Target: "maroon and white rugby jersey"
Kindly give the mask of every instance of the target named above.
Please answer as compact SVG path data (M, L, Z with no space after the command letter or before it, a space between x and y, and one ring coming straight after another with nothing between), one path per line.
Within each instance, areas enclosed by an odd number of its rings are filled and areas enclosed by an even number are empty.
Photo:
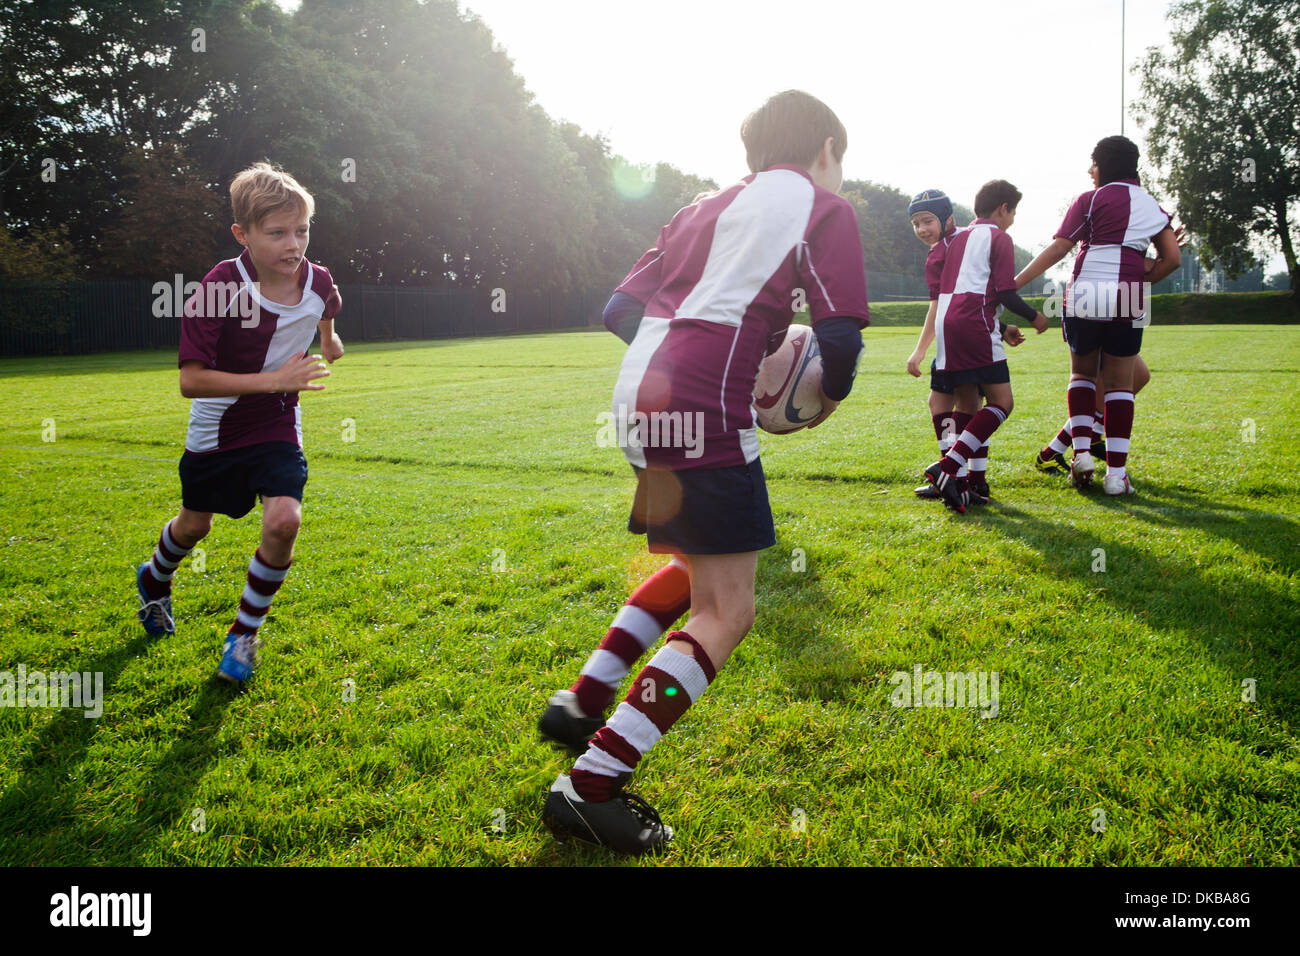
M1135 178L1115 181L1080 195L1071 205L1055 237L1081 243L1064 301L1064 316L1104 320L1144 318L1146 310L1143 285L1145 276L1145 255L1150 241L1171 223L1171 218L1139 184Z
M631 429L644 419L638 442L623 443L625 456L635 466L669 470L729 467L751 463L760 453L751 396L764 355L784 336L795 311L807 306L813 324L833 316L857 317L860 329L869 323L865 269L856 212L846 199L815 185L804 168L780 163L678 212L616 290L645 303L645 314L624 358L613 398L614 420ZM682 433L696 439L689 444L671 439Z
M327 269L304 260L299 276L302 300L292 307L265 299L258 291L256 270L246 249L239 257L221 262L205 276L198 291L187 301L182 319L178 365L193 359L219 371L245 374L273 370L310 348L319 321L337 315L342 299ZM192 400L186 443L187 451L198 453L222 451L267 441L289 441L301 446L301 412L297 393L273 393Z
M926 275L931 299L937 302L935 323L936 351L935 368L944 372L984 367L1005 360L998 319L998 292L1015 289L1014 246L1010 236L989 219L978 218L968 226L957 230L948 238L933 246L926 262Z

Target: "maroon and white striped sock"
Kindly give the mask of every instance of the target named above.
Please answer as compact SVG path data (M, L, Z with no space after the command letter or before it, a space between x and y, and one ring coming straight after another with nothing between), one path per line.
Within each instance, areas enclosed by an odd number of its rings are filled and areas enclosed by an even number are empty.
M170 531L171 521L162 530L157 547L152 558L141 577L142 587L151 599L157 599L170 593L172 579L181 561L192 552L193 546L185 548L177 544Z
M1069 411L1072 445L1075 455L1090 451L1096 400L1096 387L1094 382L1084 379L1070 381L1067 390L1067 406Z
M668 635L668 641L681 640L693 645L694 657L666 646L661 648L636 678L628 693L605 725L593 737L586 752L578 759L569 775L575 790L583 800L597 802L611 799L628 775L632 773L641 759L704 692L716 676L715 668L702 648L688 633L678 631Z
M265 560L259 548L250 562L247 574L246 586L242 595L236 619L229 633L255 635L265 619L274 596L285 579L293 561L281 567L272 565Z
M973 483L986 482L986 473L988 465L989 444L987 440L968 461L969 479Z
M1105 394L1105 425L1107 445L1107 475L1125 475L1134 415L1134 393L1127 391L1112 391Z
M935 434L938 442L939 452L941 457L946 454L958 434L952 412L943 412L931 415Z
M956 442L969 426L974 416L968 413L953 411L952 416L954 427L952 434L953 439L945 453L945 457L951 453ZM967 477L968 471L967 463L964 459L955 475L959 477Z
M1047 446L1038 452L1040 460L1045 462L1050 460L1054 454L1064 455L1072 446L1071 422L1068 418L1065 424Z
M940 464L943 471L953 477L961 477L963 466L982 448L986 446L989 438L1006 418L1008 413L998 405L988 404L969 420L969 424Z
M576 696L578 705L586 715L593 717L604 713L614 698L617 688L637 661L690 606L690 578L686 567L676 557L639 586L615 617L605 637L584 665L580 677L570 689Z

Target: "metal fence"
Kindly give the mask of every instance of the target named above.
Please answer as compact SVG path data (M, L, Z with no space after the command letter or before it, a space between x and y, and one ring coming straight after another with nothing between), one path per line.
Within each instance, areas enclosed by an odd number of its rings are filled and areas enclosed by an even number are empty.
M174 348L179 345L181 293L174 285L141 280L56 282L0 281L0 356L75 354L131 349ZM607 288L566 295L522 292L495 293L491 290L452 290L340 284L344 305L336 326L345 342L463 337L570 328L601 324L601 311L611 291Z
M152 283L147 280L62 282L0 281L0 356L81 354L106 351L177 347L179 343L179 314L184 302L183 288L174 283ZM336 326L345 342L466 337L600 325L602 309L612 290L606 287L565 295L511 291L430 289L341 283L343 307ZM870 300L878 302L928 298L924 280L919 276L867 273Z

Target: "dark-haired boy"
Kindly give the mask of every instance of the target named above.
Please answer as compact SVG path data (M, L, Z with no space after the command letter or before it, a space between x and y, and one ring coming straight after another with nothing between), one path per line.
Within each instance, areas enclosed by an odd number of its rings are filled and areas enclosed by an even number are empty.
M641 671L607 723L579 703L580 686L554 696L539 725L544 735L581 753L570 774L557 777L547 796L543 819L556 836L577 838L634 854L664 849L673 834L646 801L622 788L640 760L702 694L754 623L754 583L758 552L775 544L775 534L761 462L751 395L761 360L780 344L798 304L806 301L823 359L823 412L809 427L824 421L851 389L868 313L865 272L856 213L838 193L847 138L842 123L822 101L796 90L775 95L746 119L741 129L751 176L678 212L620 285L606 309L606 325L630 343L614 392L614 418L626 426L642 417L687 416L701 424L702 445L686 448L646 441L636 426L619 430L639 435L623 449L639 480L627 530L646 535L650 552L676 555L648 606L621 616L584 670L590 699L608 701L635 660L688 605L691 617Z
M1013 224L1021 193L1004 179L984 183L975 198L976 221L955 233L949 242L936 244L927 261L927 279L935 306L936 370L944 372L959 404L977 404L982 390L988 402L975 414L947 453L924 472L950 508L963 514L970 499L968 483L960 477L961 466L975 456L1013 409L1012 394L997 315L998 304L1031 322L1040 335L1047 327L1047 317L1026 304L1016 291L1014 275L1014 246L1006 230Z
M979 409L979 394L968 407L957 401L953 387L931 361L930 391L927 401L941 456L945 455ZM915 234L932 249L937 244L950 242L956 231L952 202L942 190L928 189L914 196L907 209ZM958 474L968 479L971 503L987 503L990 493L986 476L989 448L985 444ZM909 374L920 378L922 363L930 345L935 339L936 302L931 301L916 347L906 363ZM1025 340L1018 327L999 322L1004 343L1015 347ZM935 486L927 482L913 492L922 499L943 499Z

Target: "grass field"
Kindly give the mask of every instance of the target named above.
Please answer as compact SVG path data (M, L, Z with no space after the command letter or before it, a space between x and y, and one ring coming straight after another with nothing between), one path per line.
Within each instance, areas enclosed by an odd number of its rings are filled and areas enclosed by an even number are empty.
M178 393L173 351L0 362L0 670L103 672L104 714L0 707L0 864L623 864L599 850L555 844L539 821L544 790L567 763L537 740L534 725L549 692L570 684L631 588L657 565L623 529L633 483L618 449L597 447L597 414L607 409L623 346L607 333L584 333L352 347L323 392L304 397L305 444L311 471L295 565L264 627L263 669L243 694L211 680L257 536L256 520L216 520L200 570L182 565L175 589L176 635L149 640L136 622L133 573L180 502L176 471L189 406ZM661 864L1300 864L1300 497L1291 454L1300 329L1271 326L1154 327L1143 345L1155 378L1139 399L1130 470L1139 495L1117 501L1032 472L1028 459L1064 419L1065 346L1050 332L1011 352L1016 409L991 446L993 506L959 517L910 493L935 453L922 383L902 371L916 329L871 329L856 391L821 429L762 442L780 543L759 559L757 625L711 689L648 758L634 783L679 834ZM921 669L999 674L998 715L967 707L891 707L892 673Z

